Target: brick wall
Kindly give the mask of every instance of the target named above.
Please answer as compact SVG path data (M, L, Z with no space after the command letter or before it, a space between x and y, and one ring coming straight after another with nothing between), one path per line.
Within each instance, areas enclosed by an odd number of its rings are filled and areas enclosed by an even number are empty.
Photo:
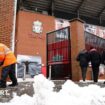
M15 50L17 54L27 55L36 56L41 56L42 60L42 62L45 66L46 64L46 33L50 31L55 30L55 18L51 16L44 15L36 13L24 11L19 11L17 17L17 21L16 36L16 48ZM40 34L38 34L32 31L33 22L37 20L40 20L38 21L42 22L43 32Z
M11 36L12 30L13 18L13 14L14 0L0 0L0 42L5 44L10 47L11 45Z
M71 56L72 70L72 80L77 81L79 81L81 77L80 76L81 72L80 67L77 61L76 62L76 58L79 52L80 51L85 48L85 42L84 38L85 40L84 35L84 29L83 25L84 25L82 21L78 19L73 19L75 20L71 20L70 23L71 27L70 25L70 29L71 33L70 31L71 35Z

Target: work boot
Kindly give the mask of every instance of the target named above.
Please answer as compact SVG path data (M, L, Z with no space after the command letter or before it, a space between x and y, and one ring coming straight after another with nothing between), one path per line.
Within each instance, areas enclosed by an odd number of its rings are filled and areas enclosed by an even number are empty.
M2 81L1 80L0 87L1 88L6 88L6 82Z
M6 85L0 85L0 88L6 88Z
M18 85L18 83L13 83L7 86L13 87Z

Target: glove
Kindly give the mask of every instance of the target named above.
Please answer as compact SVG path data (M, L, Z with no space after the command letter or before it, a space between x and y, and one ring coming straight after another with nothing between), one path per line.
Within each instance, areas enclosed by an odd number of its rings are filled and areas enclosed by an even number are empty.
M3 62L0 62L0 66L4 65L3 64Z

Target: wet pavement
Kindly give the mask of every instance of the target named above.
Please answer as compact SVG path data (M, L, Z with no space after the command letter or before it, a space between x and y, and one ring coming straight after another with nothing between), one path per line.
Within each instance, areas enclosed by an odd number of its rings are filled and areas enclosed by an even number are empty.
M96 85L102 88L104 88L105 86L104 82L100 81L102 82L99 82L95 83L91 81L89 82L76 82L74 83L81 87L83 87L88 86L94 84L92 85ZM62 88L62 84L66 83L65 82L65 80L56 80L52 81L55 83L54 91L58 91L57 92Z
M14 93L19 96L24 95L22 94L26 94L30 96L33 96L34 92L33 86L33 82L22 82L20 83L19 84L19 85L15 87L8 87L4 89L2 87L0 90L0 102L6 102L10 101L13 97L13 95Z
M95 85L100 86L98 87L104 88L105 86L104 82L96 82L98 83L90 82L85 82L87 83L79 82L74 82L77 84L81 87L87 86L92 84Z

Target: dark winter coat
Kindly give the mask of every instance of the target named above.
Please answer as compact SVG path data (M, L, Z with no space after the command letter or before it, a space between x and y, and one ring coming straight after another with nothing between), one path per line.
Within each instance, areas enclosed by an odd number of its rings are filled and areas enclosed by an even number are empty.
M77 57L77 61L79 61L81 67L87 67L88 65L89 59L89 55L87 51L81 51L78 55Z
M97 50L93 49L91 50L90 50L89 54L91 63L92 65L92 67L98 67L100 65L101 61L101 56L99 52Z
M105 65L105 51L103 51L101 57L101 63Z

